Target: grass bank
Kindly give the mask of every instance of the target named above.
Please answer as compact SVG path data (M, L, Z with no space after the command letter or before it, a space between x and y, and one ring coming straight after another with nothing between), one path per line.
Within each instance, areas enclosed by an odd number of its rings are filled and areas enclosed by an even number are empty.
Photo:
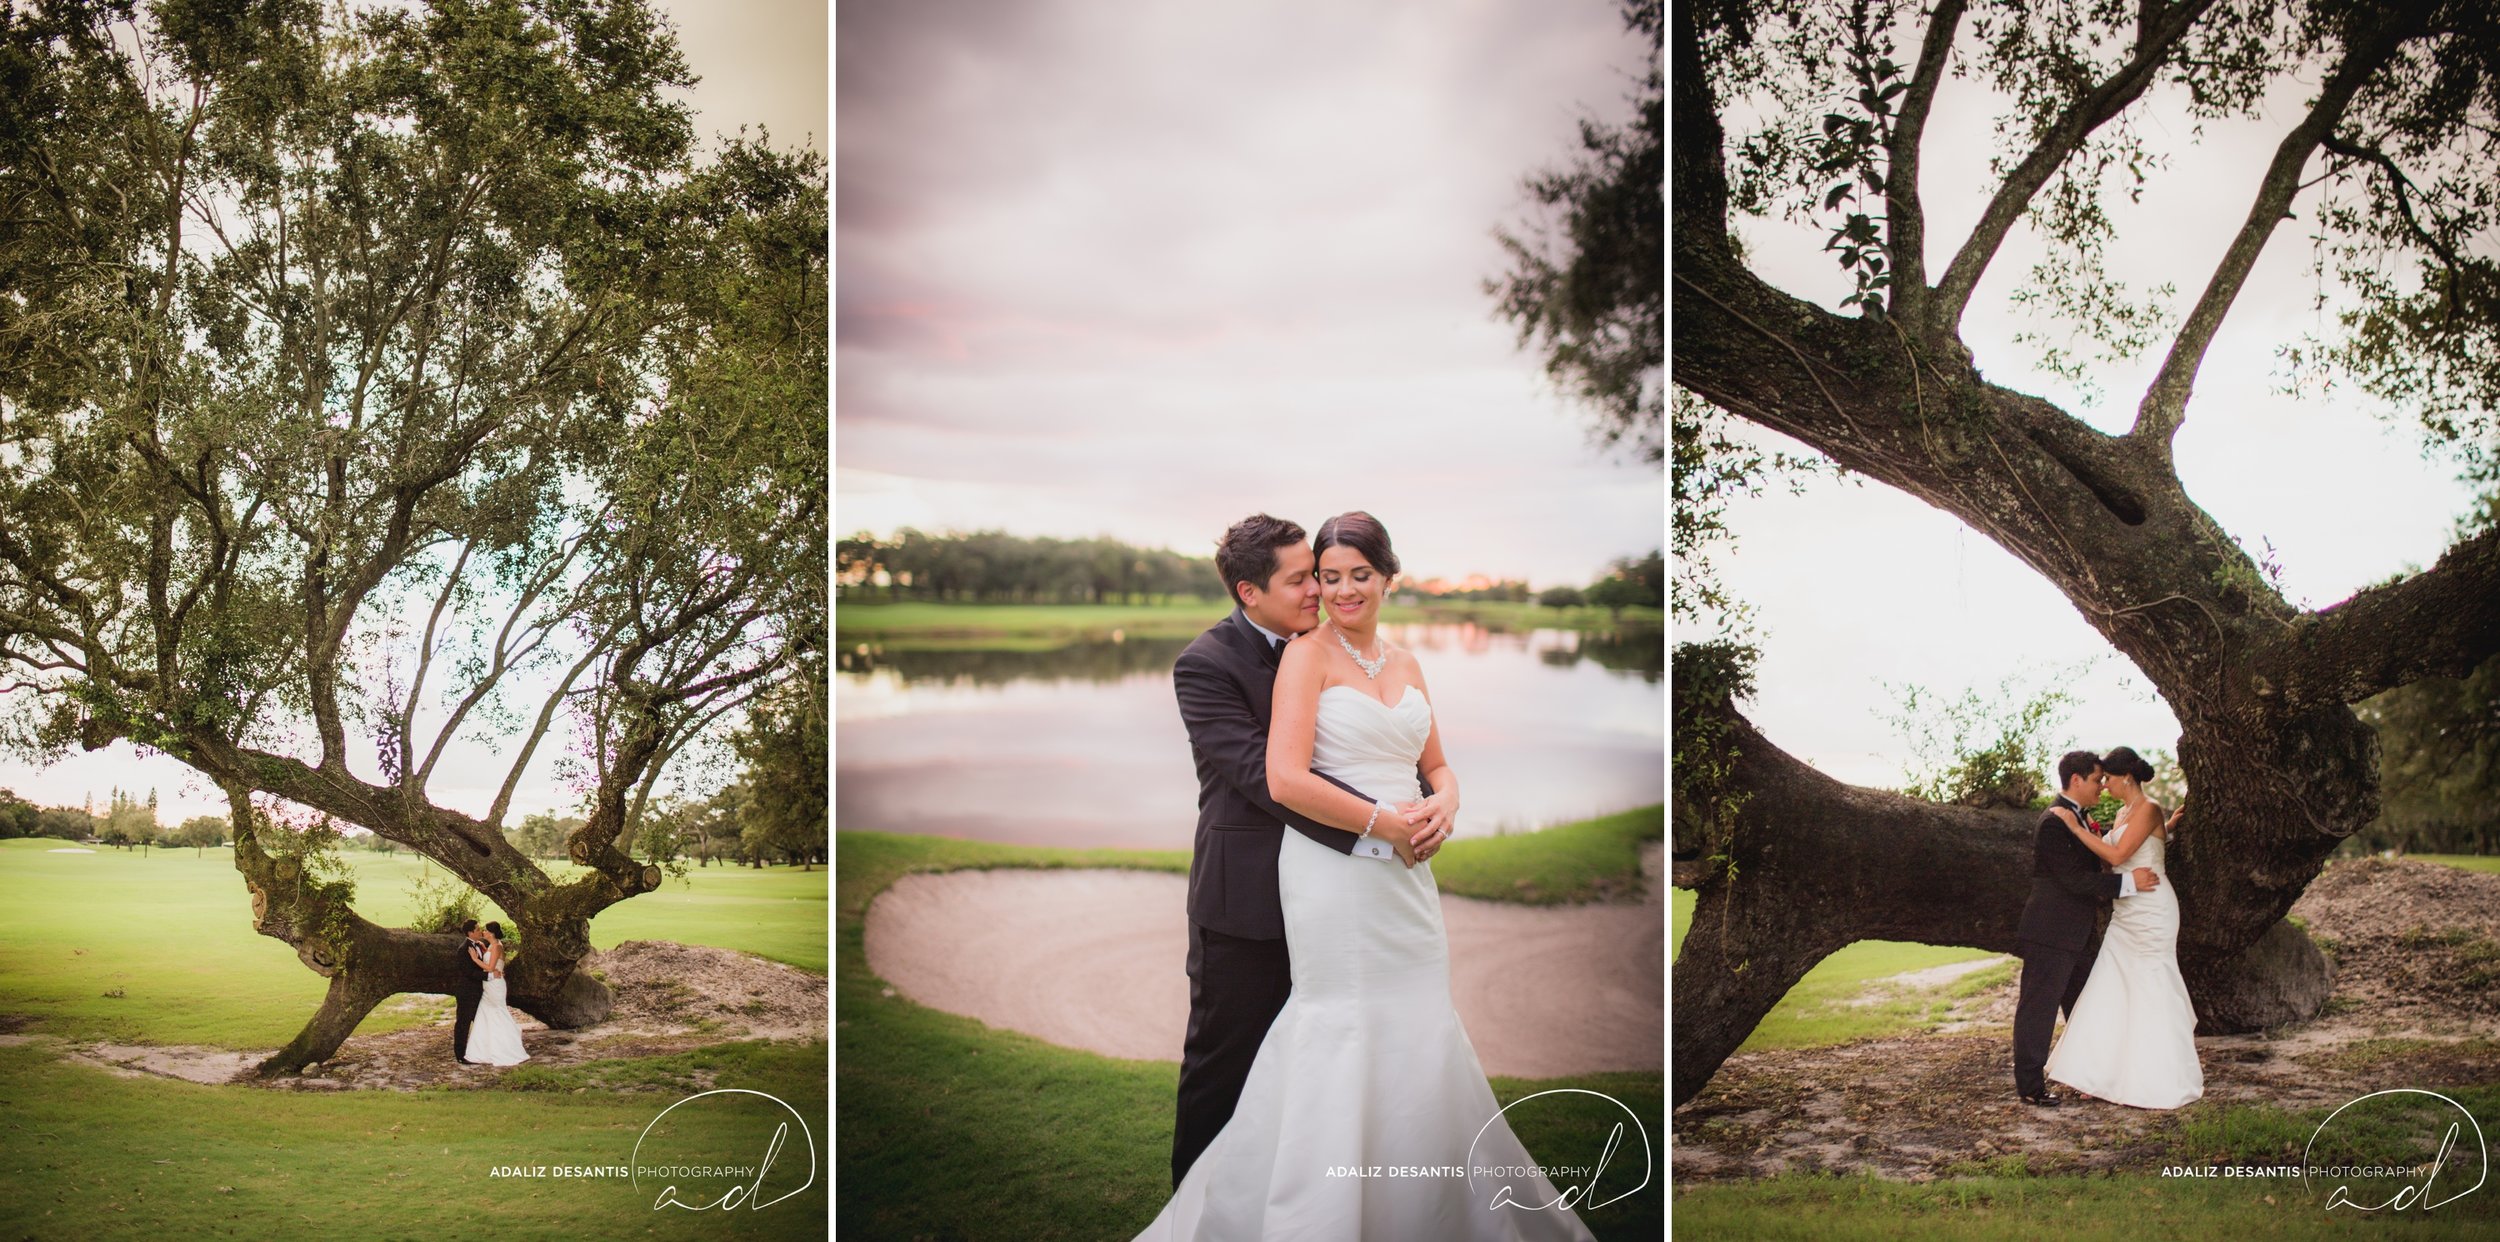
M904 874L982 867L1118 867L1185 873L1186 851L1045 848L844 830L836 834L837 885L834 969L837 1071L844 1106L837 1122L845 1193L838 1207L842 1235L867 1238L1074 1239L1129 1236L1148 1223L1170 1193L1169 1162L1176 1064L1121 1060L1067 1049L915 1004L895 993L866 968L863 913L874 896ZM1518 899L1522 894L1502 877L1503 865L1535 865L1540 892L1601 891L1628 883L1622 844L1630 841L1629 876L1637 878L1637 840L1659 836L1664 810L1651 808L1514 838L1455 840L1434 864L1445 891ZM1664 1232L1665 1112L1663 1075L1623 1073L1550 1080L1492 1079L1495 1095L1506 1103L1537 1091L1568 1085L1613 1096L1643 1117L1656 1166L1649 1186L1585 1217L1600 1238L1654 1239ZM1568 1118L1524 1110L1516 1128L1530 1152L1572 1151L1587 1139ZM1611 1168L1622 1169L1640 1143L1629 1133ZM1551 859L1512 841L1548 844Z

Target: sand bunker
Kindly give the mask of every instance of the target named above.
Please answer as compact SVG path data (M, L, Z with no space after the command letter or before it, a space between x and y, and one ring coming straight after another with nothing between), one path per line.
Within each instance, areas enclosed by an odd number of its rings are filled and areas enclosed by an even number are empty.
M827 978L777 962L729 950L656 941L630 941L585 960L584 967L600 971L617 996L609 1019L578 1030L554 1030L516 1008L530 1067L571 1066L621 1058L659 1055L727 1042L760 1039L823 1039L827 1031ZM451 1053L454 1002L448 997L409 994L377 1009L431 1013L434 1023L388 1033L352 1036L325 1064L308 1068L303 1076L259 1081L251 1073L274 1049L246 1052L201 1047L74 1044L66 1050L71 1057L128 1076L163 1076L210 1084L239 1082L286 1090L415 1089L422 1087L489 1087L510 1068L457 1065ZM684 1083L645 1082L601 1088L655 1090L710 1086L699 1072Z
M1186 879L1177 875L1131 871L1001 869L905 876L877 898L866 913L865 946L870 968L901 994L919 1003L1068 1046L1124 1058L1178 1060L1188 1013ZM1543 1077L1612 1070L1657 1070L1663 1066L1664 917L1659 849L1644 849L1645 898L1637 903L1544 907L1443 896L1455 1005L1488 1074Z

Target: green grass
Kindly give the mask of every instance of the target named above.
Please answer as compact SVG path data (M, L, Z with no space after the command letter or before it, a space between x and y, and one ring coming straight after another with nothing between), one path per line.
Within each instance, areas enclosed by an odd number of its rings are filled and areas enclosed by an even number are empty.
M2490 1238L2499 1197L2490 1186L2429 1214L2380 1212L2369 1218L2343 1209L2331 1215L2301 1189L2299 1178L2163 1178L2155 1172L2117 1176L1977 1176L1916 1184L1861 1176L1794 1174L1748 1182L1681 1184L1673 1202L1678 1236L1806 1242L1861 1242L1934 1239L1945 1242L2051 1237L2059 1242L2145 1242L2149 1239L2264 1238L2299 1242L2392 1234L2411 1239Z
M101 847L92 855L49 853L68 844L54 840L0 840L0 1008L38 1016L43 1032L77 1038L250 1049L279 1047L294 1035L321 1000L326 982L305 968L286 945L252 931L247 893L225 850L125 851ZM690 868L687 879L612 907L592 923L593 944L606 949L629 939L662 939L748 951L823 973L828 964L825 930L826 870ZM345 854L358 876L357 909L375 922L399 926L409 918L407 891L425 866L409 854L380 855L351 851ZM360 1024L359 1032L377 1033L429 1022L432 1013L395 1010L387 1003Z
M654 1212L652 1180L494 1177L498 1165L626 1165L638 1135L679 1094L551 1091L290 1092L120 1077L28 1045L0 1047L0 1238L141 1238L572 1239L648 1233L658 1236L822 1237L830 1187L824 1042L735 1045L603 1067L603 1073L682 1083L696 1066L720 1074L716 1085L769 1092L809 1121L816 1159L814 1186L756 1213ZM751 1112L695 1106L670 1113L668 1151L700 1152L724 1164L760 1163L771 1129ZM808 1142L794 1126L766 1177L762 1199L799 1187L806 1179Z
M1860 1006L1849 1002L1863 995L1870 981L1911 971L1996 956L1978 949L1871 940L1856 942L1818 962L1771 1010L1738 1051L1825 1046L1863 1038L1902 1034L1934 1024L1943 1004L2012 977L2011 964L1987 969L1942 988L1918 991ZM1669 952L1671 961L1691 920L1696 897L1689 889L1671 890Z
M1493 836L1455 836L1432 860L1433 875L1442 893L1547 904L1630 896L1638 892L1640 844L1664 839L1664 806L1658 805L1532 832Z
M2423 854L2412 854L2405 857L2413 860L2437 863L2463 869L2491 873L2500 873L2500 857L2485 856Z
M1170 1062L1121 1060L1075 1051L915 1004L893 993L867 969L862 939L865 909L874 895L905 874L975 867L1120 867L1184 873L1187 852L1031 847L845 830L835 835L837 866L835 964L837 1076L844 1107L836 1122L845 1195L838 1207L841 1234L868 1238L1057 1239L1124 1237L1145 1226L1168 1197L1171 1126L1177 1067ZM1492 1079L1495 1095L1506 1102L1551 1086L1575 1086L1613 1096L1645 1118L1656 1165L1651 1186L1585 1217L1600 1238L1657 1238L1663 1231L1665 1108L1661 1073L1589 1075L1557 1080ZM1530 1152L1571 1150L1586 1140L1561 1113L1529 1109L1515 1127ZM1552 838L1590 859L1608 858L1606 849L1556 828L1524 839ZM1601 840L1628 830L1580 825L1581 834ZM1554 866L1557 885L1567 876L1590 864ZM1497 843L1461 839L1443 851L1446 859L1465 846ZM979 1170L977 1194L965 1188L965 1170Z
M1047 650L1089 638L1106 637L1116 629L1128 636L1192 636L1225 617L1230 606L1221 600L1180 600L1136 605L1013 605L843 602L835 610L837 642L845 646L865 642L919 649L969 648ZM1663 628L1665 616L1660 609L1630 608L1619 619L1604 608L1549 609L1526 603L1449 601L1387 608L1382 619L1392 624L1466 621L1502 630L1559 629L1605 631L1629 625Z

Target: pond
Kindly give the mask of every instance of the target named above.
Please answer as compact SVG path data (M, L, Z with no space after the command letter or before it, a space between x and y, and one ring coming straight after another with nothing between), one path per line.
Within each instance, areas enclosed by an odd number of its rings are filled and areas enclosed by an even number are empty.
M836 680L836 826L1041 845L1189 848L1196 820L1197 787L1191 754L1172 691L1170 669L1186 638L1084 642L1054 649L846 650ZM1664 801L1665 711L1662 632L1653 629L1615 635L1546 630L1505 633L1470 624L1384 626L1390 640L1416 652L1424 667L1448 759L1462 782L1461 834L1522 831Z

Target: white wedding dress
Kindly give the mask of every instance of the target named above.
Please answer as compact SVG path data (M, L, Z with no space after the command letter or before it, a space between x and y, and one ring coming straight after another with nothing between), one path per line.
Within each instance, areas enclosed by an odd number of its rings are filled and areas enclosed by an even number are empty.
M506 1002L508 981L502 977L489 977L484 983L479 1007L473 1018L465 1056L468 1060L502 1066L518 1064L530 1058L523 1045L521 1031Z
M1350 856L1286 830L1279 850L1278 879L1291 967L1291 992L1256 1054L1235 1111L1139 1239L1251 1240L1256 1239L1591 1239L1573 1211L1553 1204L1560 1194L1546 1176L1469 1176L1467 1169L1534 1165L1504 1118L1453 1006L1438 891L1428 865ZM1358 687L1336 686L1322 692L1316 714L1313 766L1384 802L1409 801L1418 795L1416 764L1433 726L1430 702L1412 686L1392 708Z
M2147 866L2164 880L2153 891L2117 899L2101 948L2060 1039L2045 1064L2046 1077L2099 1099L2147 1109L2174 1109L2203 1096L2203 1074L2193 1036L2196 1019L2175 955L2181 915L2174 888L2166 881L2164 838L2150 834L2116 870L2122 874Z

